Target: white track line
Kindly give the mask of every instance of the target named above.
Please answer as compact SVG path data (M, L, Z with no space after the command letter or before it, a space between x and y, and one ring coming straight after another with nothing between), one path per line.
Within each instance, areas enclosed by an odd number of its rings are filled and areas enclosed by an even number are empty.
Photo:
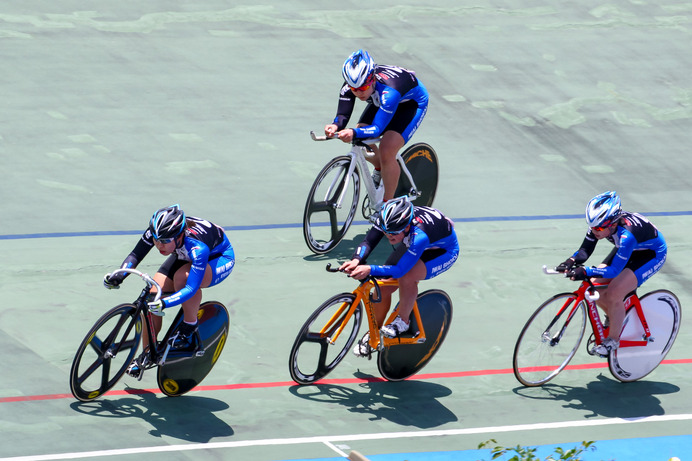
M269 439L174 445L81 452L0 458L0 461L43 461L102 457L111 456L198 450L207 450L244 447L293 445L298 444L323 443L339 453L343 453L331 442L341 442L421 437L432 437L479 434L492 434L504 432L528 431L583 427L660 422L681 421L692 420L692 414L681 414L679 415L663 415L623 419L613 418L583 421L571 421L488 427L410 432L398 432L367 434L361 434L291 438Z

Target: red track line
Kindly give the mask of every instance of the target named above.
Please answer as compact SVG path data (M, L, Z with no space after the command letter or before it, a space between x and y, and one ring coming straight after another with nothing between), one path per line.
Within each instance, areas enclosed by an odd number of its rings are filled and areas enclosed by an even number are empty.
M419 374L412 376L409 380L423 380L440 379L507 374L513 373L513 369L488 369L486 370L478 370L454 372ZM252 389L296 386L296 382L290 381L281 382L244 383L221 385L196 386L193 391L210 391ZM72 394L50 394L44 395L0 397L0 403L23 402L45 400L68 399L73 398ZM375 377L364 378L325 379L318 381L317 385L332 384L355 384L373 382L386 382L385 378ZM110 391L103 395L112 396L154 394L161 394L160 389L127 389ZM577 370L605 368L609 365L603 362L568 366L565 370ZM692 359L663 360L660 365L687 364L692 364Z

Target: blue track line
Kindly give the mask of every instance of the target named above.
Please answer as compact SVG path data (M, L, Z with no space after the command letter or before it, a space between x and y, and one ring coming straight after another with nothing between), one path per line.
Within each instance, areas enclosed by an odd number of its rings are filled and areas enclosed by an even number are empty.
M12 234L0 235L0 240L13 240L32 239L78 237L132 235L138 235L142 233L142 230L126 230L124 231L99 231L77 232L56 232L25 234ZM486 222L509 221L530 221L553 220L584 219L582 214L572 214L568 215L546 215L524 216L497 216L454 218L453 222ZM244 226L227 226L223 229L230 231L249 231L275 229L281 229L298 228L302 227L302 223L289 223L285 224L250 225ZM641 213L647 216L688 216L692 215L692 211L674 211L672 212L653 212ZM364 225L369 224L368 221L354 221L353 225ZM322 223L321 226L327 226L327 223Z

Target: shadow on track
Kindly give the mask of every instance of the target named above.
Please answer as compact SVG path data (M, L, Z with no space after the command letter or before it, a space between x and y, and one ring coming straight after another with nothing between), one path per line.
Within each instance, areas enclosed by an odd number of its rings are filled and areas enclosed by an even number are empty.
M229 409L227 404L219 400L196 396L184 396L172 398L149 392L139 392L136 396L107 400L100 400L89 402L75 402L70 405L73 410L90 416L110 418L138 418L148 423L153 427L149 432L154 437L166 436L197 443L205 443L215 438L233 436L234 432L230 426L212 413Z
M622 383L599 373L596 381L587 384L586 388L551 384L533 388L521 387L515 388L514 392L523 397L531 399L565 401L563 408L591 411L585 417L590 418L599 416L621 418L633 418L658 415L664 415L666 412L656 394L672 394L680 391L679 387L669 383L650 381L638 381L630 383Z
M451 422L458 421L457 416L437 400L452 394L451 390L439 384L423 381L407 380L399 382L387 382L373 376L358 372L355 377L372 381L352 387L330 384L318 384L306 386L293 386L288 389L295 396L316 402L335 403L345 406L351 412L371 415L370 421L387 420L402 426L411 426L423 429L433 428Z

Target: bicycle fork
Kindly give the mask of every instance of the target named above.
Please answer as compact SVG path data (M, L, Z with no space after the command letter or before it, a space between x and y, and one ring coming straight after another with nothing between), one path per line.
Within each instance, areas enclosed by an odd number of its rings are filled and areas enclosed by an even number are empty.
M570 298L555 316L553 320L544 331L542 335L542 340L545 342L549 342L551 347L556 346L560 341L567 327L572 320L580 303L575 303L557 334L553 335L550 332L567 309L571 302L576 300Z
M333 190L337 187L341 187L338 198L335 202L332 203L332 207L336 209L341 209L344 197L347 190L350 181L356 167L355 157L351 155L347 170L343 181L339 182L339 176L335 177L327 191L326 196L327 198L331 196Z

